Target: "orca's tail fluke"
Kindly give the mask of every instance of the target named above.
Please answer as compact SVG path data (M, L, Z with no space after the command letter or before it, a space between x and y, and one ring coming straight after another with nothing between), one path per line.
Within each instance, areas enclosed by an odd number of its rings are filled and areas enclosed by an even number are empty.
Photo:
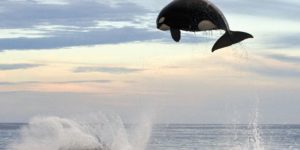
M219 49L232 45L236 43L238 43L244 40L249 38L253 38L253 36L251 34L243 32L237 31L227 31L222 37L218 39L216 43L214 45L212 49L212 53L213 52Z

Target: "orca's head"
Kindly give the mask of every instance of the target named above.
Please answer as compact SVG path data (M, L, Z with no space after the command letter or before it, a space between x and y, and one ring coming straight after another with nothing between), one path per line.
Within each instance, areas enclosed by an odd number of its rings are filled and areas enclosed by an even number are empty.
M157 29L164 31L170 30L170 26L166 24L166 19L168 18L161 16L163 17L158 17L156 23Z
M158 17L157 20L157 28L163 31L165 31L170 30L170 26L166 24L166 17L161 16L163 17Z
M167 23L167 19L169 19L165 16L161 14L160 14L157 19L156 24L157 22L157 28L160 30L165 31L170 30L170 27Z
M178 19L177 13L178 9L177 2L182 0L173 0L173 1L163 8L159 14L156 21L157 27L160 30L166 31L169 30L175 26L174 21ZM185 0L182 1L185 2Z

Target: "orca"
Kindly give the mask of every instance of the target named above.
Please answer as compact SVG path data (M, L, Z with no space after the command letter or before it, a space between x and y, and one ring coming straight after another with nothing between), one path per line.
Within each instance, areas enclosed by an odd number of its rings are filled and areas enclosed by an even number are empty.
M156 25L157 23L157 28L163 31L167 31L170 30L172 37L174 41L179 42L181 38L181 30L186 31L193 32L215 30L224 30L225 34L218 39L212 48L212 52L219 49L230 46L233 44L238 43L244 40L250 38L254 37L250 34L245 32L237 31L231 31L229 27L228 23L225 17L221 11L212 3L207 0L174 0L162 9L157 18Z

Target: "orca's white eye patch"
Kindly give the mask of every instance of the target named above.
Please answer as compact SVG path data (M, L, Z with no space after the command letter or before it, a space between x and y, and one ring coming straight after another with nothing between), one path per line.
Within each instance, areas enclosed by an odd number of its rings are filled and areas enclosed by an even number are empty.
M158 23L163 23L165 21L165 17L162 17L160 18Z

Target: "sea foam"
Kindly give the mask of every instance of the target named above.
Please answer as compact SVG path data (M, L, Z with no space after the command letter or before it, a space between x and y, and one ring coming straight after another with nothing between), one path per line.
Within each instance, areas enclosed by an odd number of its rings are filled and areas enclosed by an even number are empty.
M147 144L150 137L152 125L150 120L142 119L141 123L133 125L125 125L122 120L118 115L106 115L102 113L97 113L95 114L91 114L74 118L48 117L37 117L32 119L27 126L26 126L21 130L19 139L13 143L9 145L8 149L15 150L36 150L40 149L47 150L141 150L146 149Z

